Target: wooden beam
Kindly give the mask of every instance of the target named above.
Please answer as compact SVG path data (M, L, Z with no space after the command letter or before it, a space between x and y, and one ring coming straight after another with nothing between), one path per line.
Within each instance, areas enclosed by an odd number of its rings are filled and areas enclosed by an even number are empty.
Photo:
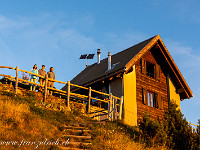
M164 52L160 46L159 44L159 46L160 50L165 58L168 64L175 75L178 81L186 94L189 99L190 97L186 90L185 90L183 85L178 76L173 67L169 61L170 60L172 60L171 56L169 54L167 55L165 54L166 50ZM168 55L169 57L170 58L167 57ZM174 64L174 62L171 63ZM176 67L175 64L174 66ZM177 69L179 68L175 68ZM179 71L180 70L178 70L178 71Z
M189 99L191 95L192 98L193 96L192 91L191 90L184 78L181 73L174 61L171 56L169 52L163 42L161 38L159 36L159 40L161 44L165 50L166 54L169 56L171 61L175 68L175 71L176 69L179 76L183 82L186 88L185 91L187 88L188 93L187 91L186 94L188 97Z
M18 78L18 84L20 80L21 81L35 85L43 87L43 86L37 83L26 80Z
M67 84L67 102L66 103L67 107L70 107L69 103L70 97L70 81L68 81Z
M71 84L71 86L72 86L84 89L88 90L89 89L83 86L80 86L75 84Z
M112 121L113 119L113 114L112 116L113 112L112 109L112 105L113 97L111 92L110 94L110 98L109 111L109 120Z
M118 78L119 77L123 74L121 73L119 73L116 77Z
M91 103L91 87L89 87L88 100L88 113L90 113L90 109L91 105L90 107Z
M116 106L117 102L117 99L114 99L114 120L118 119L117 118L117 104Z
M134 65L137 61L141 59L144 54L155 45L160 48L160 45L162 46L165 52L163 52L162 48L161 51L164 55L164 56L173 72L178 79L180 84L181 84L182 87L185 87L185 91L187 99L188 98L193 97L192 91L191 90L185 80L178 68L173 60L166 47L162 41L159 35L158 35L154 37L141 51L126 64L125 69L126 67L126 72L128 71L130 67ZM159 44L160 42L161 44ZM181 78L181 82L180 80Z
M0 66L0 68L6 68L15 70L15 68L7 66Z
M99 94L107 96L108 96L110 95L99 91L98 91L91 89L91 91L96 93Z
M18 66L16 66L16 76L15 89L15 94L17 94L18 84Z
M32 72L20 69L17 70L19 71L31 74L41 78L46 78L38 74L32 73Z
M156 42L155 47L155 48L159 48L159 46L158 42Z
M185 91L184 88L179 88L181 89L177 89L176 92L178 94L183 93Z
M44 93L44 97L43 102L46 102L47 92L47 85L48 79L48 75L46 73L45 78L45 82Z
M0 76L3 76L9 78L15 79L16 78L9 75L0 74Z
M145 53L146 52L154 46L155 42L159 39L159 35L155 36L141 51L127 63L125 67L127 70L126 69L126 73L128 69L129 71L130 67L131 67L139 60L141 59L139 58L143 58L142 57Z
M115 118L115 100L116 99L112 98L112 110L113 108L112 113L112 120L116 119Z
M122 110L123 100L123 96L121 96L120 105L119 116L119 120L123 119L122 118Z

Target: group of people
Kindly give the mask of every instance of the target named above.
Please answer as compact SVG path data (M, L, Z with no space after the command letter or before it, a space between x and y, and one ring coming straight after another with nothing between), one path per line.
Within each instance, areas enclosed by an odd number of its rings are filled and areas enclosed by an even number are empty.
M31 70L32 73L41 75L41 76L45 77L46 73L45 69L45 65L42 65L42 68L38 70L37 69L37 65L35 64ZM54 68L52 67L50 67L50 71L48 72L47 73L48 78L55 80L55 73L53 72ZM30 81L36 83L37 81L37 76L32 74L31 75ZM43 78L39 77L39 81L40 85L44 86L45 82L45 78ZM52 81L48 81L47 86L53 88L54 86L54 82ZM33 85L31 85L30 88L31 91L35 91L35 86ZM39 91L42 91L42 89L43 88L39 87ZM52 90L51 93L52 95Z

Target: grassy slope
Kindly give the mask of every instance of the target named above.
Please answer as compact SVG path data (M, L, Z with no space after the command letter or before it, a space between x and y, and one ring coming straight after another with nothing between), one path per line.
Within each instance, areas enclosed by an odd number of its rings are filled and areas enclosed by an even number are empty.
M89 122L94 122L90 126L92 133L93 140L92 141L92 149L144 149L144 144L139 144L133 141L134 132L137 136L137 129L132 128L125 126L118 121L102 124L98 124L93 121L88 117L77 110L73 110L70 112L62 112L45 108L39 106L35 94L31 92L24 96L16 95L13 93L0 90L0 149L14 149L19 147L19 145L11 145L13 144L6 145L1 141L18 141L19 143L23 140L35 142L40 141L51 140L55 141L62 136L62 132L60 129L65 125L72 123L80 122L84 123ZM57 149L56 146L49 146L39 145L38 149L51 149L49 148ZM36 145L28 146L22 145L20 149L32 149L36 147Z

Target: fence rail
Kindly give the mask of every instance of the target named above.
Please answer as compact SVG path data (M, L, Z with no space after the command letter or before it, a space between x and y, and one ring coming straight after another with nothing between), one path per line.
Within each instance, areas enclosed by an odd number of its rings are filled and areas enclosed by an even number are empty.
M108 104L108 116L109 120L119 119L123 118L121 117L122 113L122 109L123 97L120 98L116 96L112 95L112 93L109 94L105 93L92 89L90 88L92 87L86 87L70 83L70 81L66 82L61 81L57 80L50 79L47 75L45 77L37 74L35 74L29 71L20 69L19 69L17 65L16 68L8 66L0 66L0 68L11 69L16 71L16 76L14 77L10 75L0 74L0 76L2 76L11 80L15 82L15 92L17 95L18 84L19 82L25 84L30 84L44 88L44 97L43 101L45 102L48 94L48 90L50 90L54 91L59 94L67 96L66 103L67 107L69 107L70 96L71 97L75 97L83 99L83 101L87 101L88 110L87 108L88 113L90 113L91 107L91 100L96 100L96 101L101 103L103 102ZM32 82L27 80L21 79L18 77L18 73L19 71L22 72L27 73L30 75L34 75L40 78L46 79L45 80L45 84L44 86L37 83ZM55 82L67 85L67 91L60 90L55 88L48 87L47 84L48 81ZM70 87L75 87L81 89L83 89L88 91L88 95L85 95L71 92L70 89ZM106 99L102 99L94 97L92 97L92 92L101 95L107 96L110 98ZM117 113L117 106L119 106L120 107L118 111L120 113ZM119 103L117 103L117 100L119 100Z
M188 123L190 126L191 124L192 129L196 131L197 131L197 129L198 125L190 123L189 121ZM195 129L194 127L195 125ZM192 126L193 126L193 127L192 128Z

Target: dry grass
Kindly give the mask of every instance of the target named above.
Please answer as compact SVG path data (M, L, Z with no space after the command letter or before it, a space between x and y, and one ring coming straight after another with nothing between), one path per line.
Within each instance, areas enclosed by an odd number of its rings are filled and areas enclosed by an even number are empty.
M30 111L30 107L26 104L20 103L16 101L13 100L7 96L1 96L0 99L0 140L3 141L18 141L19 143L24 139L27 141L43 141L46 139L50 140L59 136L59 132L58 128L39 116ZM17 145L13 146L9 145L11 146L1 146L1 148L8 149L17 148ZM24 146L23 149L32 149L35 147L33 146Z
M70 123L79 122L85 123L89 121L92 122L87 116L75 110L71 112L65 113L60 112L39 107L35 104L37 100L33 93L28 93L29 97L25 96L16 96L12 93L8 92L3 93L0 89L0 149L4 149L7 150L19 148L19 145L2 145L2 141L18 141L19 143L24 139L27 141L43 141L46 139L55 141L57 138L61 137L62 133L58 128ZM117 122L109 122L103 125L99 124L93 123L90 127L92 131L92 144L91 149L95 149L99 150L103 149L124 150L136 150L149 149L151 150L156 149L165 149L163 148L146 148L144 144L137 142L133 137L133 129L122 125ZM20 149L35 149L36 145L30 146L21 146ZM52 146L43 146L39 145L38 149L50 149Z
M118 132L110 132L105 129L104 128L101 132L101 135L95 137L95 138L93 142L93 149L105 149L122 150L128 150L135 149L139 150L144 149L144 146L141 144L136 143L132 140L126 135L125 134L121 134Z
M91 128L93 136L94 137L92 143L93 143L92 148L92 149L101 150L109 149L116 150L144 150L142 149L149 150L165 150L168 148L162 147L158 147L156 144L155 146L150 148L146 146L138 136L139 135L138 132L139 131L137 127L131 127L123 124L119 121L114 121L116 122L110 122L103 124L94 124Z

